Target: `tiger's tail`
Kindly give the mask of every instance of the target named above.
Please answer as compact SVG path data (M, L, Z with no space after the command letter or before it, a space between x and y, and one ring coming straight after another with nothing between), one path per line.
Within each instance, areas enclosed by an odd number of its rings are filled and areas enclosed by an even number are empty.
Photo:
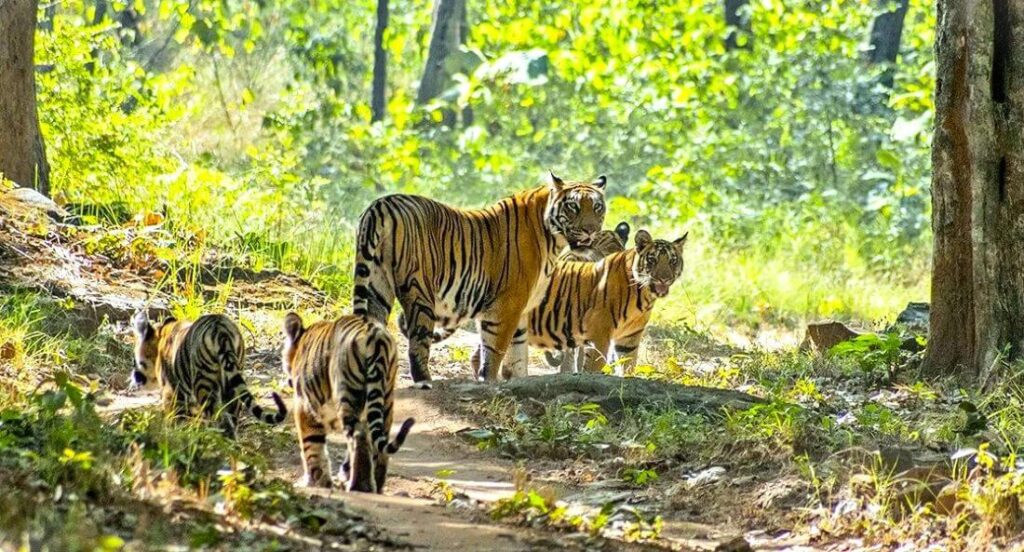
M366 372L367 421L370 435L374 447L379 453L392 454L398 452L415 422L414 418L405 419L394 440L388 441L390 428L387 423L391 416L393 389L389 389L392 383L391 377L397 367L391 365L395 362L393 350L387 344L390 339L385 328L375 326L370 330L375 335L371 342L375 350Z
M384 242L392 237L396 220L388 211L387 197L373 201L360 218L356 246L357 250L354 272L353 305L353 313L386 324L395 298L394 275L390 273L391 265Z
M241 373L241 364L237 353L233 347L222 347L221 361L224 372L225 384L223 394L224 403L230 405L236 400L257 419L264 423L274 425L281 423L287 415L287 408L280 396L275 391L271 394L276 406L276 411L266 410L255 401Z

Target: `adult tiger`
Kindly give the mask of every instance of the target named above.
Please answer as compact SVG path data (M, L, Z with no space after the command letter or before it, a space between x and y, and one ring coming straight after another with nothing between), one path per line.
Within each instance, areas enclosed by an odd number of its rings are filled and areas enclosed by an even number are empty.
M602 361L608 361L611 345L626 371L632 367L638 347L648 323L655 301L666 296L683 271L683 250L688 233L674 241L654 240L646 230L639 230L634 238L635 248L612 254L595 263L581 262L561 262L546 286L543 301L529 313L529 345L545 349L564 349L589 344L594 348ZM479 350L472 357L474 371L479 367Z
M237 419L243 408L264 423L278 424L286 417L287 409L277 393L271 394L277 407L277 412L265 412L254 400L241 373L241 367L244 356L244 341L236 324L224 314L205 315L193 322L168 319L156 326L151 324L145 312L138 312L133 319L135 338L135 368L132 373L132 388L138 388L156 382L160 388L165 409L179 417L201 413L211 419L219 419L222 429L230 436L236 435Z
M435 328L452 328L469 319L477 320L483 354L481 377L494 380L510 346L524 353L512 355L525 360L525 313L540 301L542 291L560 252L568 245L574 249L588 246L603 224L605 176L601 176L592 182L566 182L551 173L548 185L522 191L487 208L472 210L454 208L421 196L391 195L376 199L363 213L358 230L353 303L355 314L386 322L396 297L403 307L403 329L409 340L409 360L412 379L422 387L429 387L429 352Z
M326 450L326 430L342 431L348 442L348 454L339 475L347 490L382 493L386 479L389 457L400 449L415 420L406 419L392 442L388 442L393 416L394 389L397 375L397 354L393 339L385 327L363 316L349 315L332 322L322 320L306 328L298 314L290 313L285 317L282 365L295 390L293 407L304 468L303 485L331 487L330 464Z

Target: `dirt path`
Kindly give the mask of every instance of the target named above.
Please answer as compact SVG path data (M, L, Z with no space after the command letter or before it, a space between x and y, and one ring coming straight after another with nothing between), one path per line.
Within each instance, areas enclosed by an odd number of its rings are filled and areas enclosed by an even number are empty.
M412 415L418 421L401 451L392 458L385 493L380 495L309 490L304 492L334 498L361 512L396 539L409 543L419 550L523 551L545 549L584 550L652 550L652 547L601 540L588 542L582 536L500 524L492 521L478 504L488 504L515 494L516 463L491 452L482 452L460 440L455 432L468 426L467 422L439 409L426 395L433 392L405 387L398 390L396 401L396 421ZM460 498L445 507L437 498L436 485L441 471L452 472L443 479ZM280 475L297 479L302 474L296 450L293 467ZM333 435L329 440L333 457L338 458L344 444ZM561 485L560 493L571 492L571 487Z
M577 504L601 502L600 495L634 496L616 481L602 481L582 487L561 480L563 471L572 462L536 461L505 458L495 451L481 451L461 439L456 432L473 425L442 406L462 399L456 396L434 397L441 389L427 390L413 389L403 362L396 399L396 422L411 416L417 421L402 450L391 459L388 480L384 495L369 495L336 490L298 489L302 493L336 502L363 515L371 525L383 529L390 537L417 550L521 551L544 549L590 550L638 550L667 549L585 537L581 535L501 524L489 519L487 505L515 494L516 473L527 469L538 483L554 490L556 496ZM662 537L669 537L663 544L674 550L711 550L730 537L717 528L702 525L666 522ZM475 336L462 333L436 349L433 365L435 378L466 378L467 364L459 360ZM301 476L301 460L293 439L279 439L265 454L272 468L269 475L296 482ZM262 388L277 376L268 352L256 350L251 360L250 384ZM140 395L115 395L101 410L109 412L157 404L156 393ZM335 470L344 453L344 442L336 435L329 435L328 448ZM440 499L439 482L443 480L457 498L446 506ZM531 375L553 372L536 361L531 364ZM290 419L278 430L291 436L294 431Z
M544 535L529 530L490 523L481 511L466 501L459 501L455 505L443 506L433 495L438 473L444 469L455 473L445 479L457 492L464 493L470 500L493 501L513 494L512 465L496 461L457 441L453 433L465 425L441 413L423 400L422 394L428 391L405 388L398 391L396 420L414 415L417 424L402 450L392 458L386 492L380 496L333 491L329 495L360 511L395 538L413 545L418 550L454 550L507 551L532 550L544 543ZM345 445L336 438L330 438L336 459ZM288 474L298 479L301 469L290 469Z

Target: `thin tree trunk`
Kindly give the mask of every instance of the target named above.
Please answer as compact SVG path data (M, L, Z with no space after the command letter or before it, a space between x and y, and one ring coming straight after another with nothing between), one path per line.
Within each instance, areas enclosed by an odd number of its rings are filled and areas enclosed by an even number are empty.
M439 95L451 85L451 75L445 66L445 60L453 53L457 51L461 40L464 35L461 28L465 22L465 0L436 0L428 54L417 96L417 103L425 104ZM454 127L455 113L446 109L444 116L444 123Z
M1024 45L1024 2L1013 0L942 0L938 3L936 109L936 121L933 145L933 212L934 258L930 336L923 368L928 375L955 375L984 384L990 383L1000 367L999 361L1021 358L1024 348L1024 56L1016 55Z
M878 0L880 7L883 11L877 15L873 21L869 37L869 47L866 53L866 60L873 65L885 64L886 66L878 81L885 87L891 89L894 83L894 66L899 52L905 17L909 6L909 0Z
M373 123L385 119L386 111L387 57L387 51L384 46L384 36L388 23L389 16L388 5L388 0L377 0L376 19L376 27L374 37L374 57L371 106Z
M0 170L6 178L24 187L33 187L44 194L49 195L49 171L37 116L34 65L34 39L37 17L37 0L7 0L0 4L0 92Z
M461 17L459 33L459 44L461 45L467 42L469 33L468 18L468 7L464 4L461 13ZM471 126L474 121L474 114L472 106L467 101L467 104L462 111L462 123L464 127Z
M750 0L724 0L725 22L730 29L725 41L726 50L734 50L738 48L749 49L751 37L751 23L749 14L746 9ZM741 46L739 43L739 37L741 33L745 36L746 40Z

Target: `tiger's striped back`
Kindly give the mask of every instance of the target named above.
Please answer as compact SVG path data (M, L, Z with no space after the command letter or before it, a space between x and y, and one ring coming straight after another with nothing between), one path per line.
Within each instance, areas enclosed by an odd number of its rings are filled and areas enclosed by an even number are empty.
M141 312L134 318L136 367L132 374L133 386L142 386L153 381L160 387L165 408L179 416L202 413L211 419L218 419L227 433L234 436L238 417L244 408L263 423L279 424L288 412L276 392L272 396L278 411L265 411L253 398L241 373L245 350L243 338L236 324L225 315L205 315L193 322L169 319L155 328Z
M486 378L496 377L497 367L509 347L529 306L539 300L538 295L560 252L567 244L576 247L589 245L593 234L600 229L604 214L603 189L606 181L603 176L594 182L565 182L553 175L549 185L520 192L489 207L475 210L458 209L421 196L391 195L374 200L361 217L357 239L352 312L386 323L395 298L403 305L402 330L409 339L410 368L415 383L429 386L429 350L435 329L453 328L470 319L480 322L482 346L494 370L485 369Z
M388 441L393 418L394 393L397 374L397 352L393 339L384 326L363 316L348 315L333 321L322 321L305 328L299 315L290 312L285 319L283 365L290 377L295 391L294 409L303 456L305 485L330 486L330 464L325 449L327 431L341 431L349 443L349 459L365 459L343 469L342 477L348 490L382 492L386 476L389 456L400 449L414 421L411 417L405 421L393 441Z

